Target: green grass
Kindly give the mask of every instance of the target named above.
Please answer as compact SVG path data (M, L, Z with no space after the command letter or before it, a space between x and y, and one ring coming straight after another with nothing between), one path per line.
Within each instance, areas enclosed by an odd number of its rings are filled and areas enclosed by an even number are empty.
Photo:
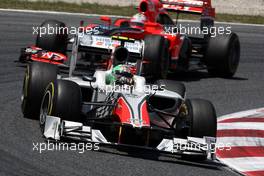
M115 15L130 16L136 13L138 11L133 7L131 6L127 7L111 6L95 4L85 3L81 5L69 3L59 2L52 3L50 2L46 2L43 0L39 2L29 2L26 0L0 0L0 8L24 9L37 10L63 11L65 12L86 13L104 14L111 15ZM264 17L258 16L240 15L218 14L217 13L216 20L216 21L233 22L249 23L260 24L264 24ZM182 15L181 14L180 19L198 19L197 16L186 15Z

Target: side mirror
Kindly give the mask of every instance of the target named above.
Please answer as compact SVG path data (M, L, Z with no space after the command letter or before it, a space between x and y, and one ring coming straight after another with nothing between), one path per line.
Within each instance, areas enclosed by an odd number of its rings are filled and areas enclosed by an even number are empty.
M109 27L111 25L112 21L110 17L106 16L102 16L101 15L100 20L105 22L109 24Z
M92 76L84 76L81 78L85 81L92 82L96 82L96 78Z

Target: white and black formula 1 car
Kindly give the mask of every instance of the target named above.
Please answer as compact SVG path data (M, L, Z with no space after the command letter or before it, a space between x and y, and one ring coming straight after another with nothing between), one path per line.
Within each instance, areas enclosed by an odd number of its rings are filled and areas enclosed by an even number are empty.
M55 65L45 63L35 62L27 67L23 88L22 105L24 116L29 117L39 117L41 130L45 138L58 141L66 139L71 139L75 141L91 142L109 145L121 145L146 148L164 152L195 156L201 159L205 159L209 156L214 157L213 147L215 142L216 132L216 113L214 107L209 101L198 99L186 99L186 93L184 85L180 83L175 83L173 87L168 87L159 80L156 85L147 85L144 77L138 75L133 73L133 65L123 59L123 55L119 55L118 52L127 49L123 48L117 48L113 55L113 62L117 64L108 70L97 70L92 77L85 74L74 74L74 70L77 58L73 56L71 60L69 75L65 76L61 74L57 74L57 69ZM45 92L40 92L44 87L46 87Z

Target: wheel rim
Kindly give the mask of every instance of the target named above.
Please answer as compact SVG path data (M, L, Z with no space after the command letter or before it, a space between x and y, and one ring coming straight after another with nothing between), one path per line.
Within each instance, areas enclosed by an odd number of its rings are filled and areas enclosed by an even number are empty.
M40 119L39 120L41 131L44 132L45 125L47 114L48 116L50 108L51 100L51 93L48 89L48 92L47 90L42 100L40 111L40 117L39 117Z
M186 103L186 102L182 104L179 110L179 117L176 121L176 130L183 136L189 136L191 132L190 131L190 116L188 107Z

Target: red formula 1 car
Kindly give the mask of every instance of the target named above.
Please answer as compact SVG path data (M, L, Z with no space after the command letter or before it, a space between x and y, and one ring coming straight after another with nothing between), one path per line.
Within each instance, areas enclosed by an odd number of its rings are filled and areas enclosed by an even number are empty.
M55 27L60 26L61 30L60 34L54 34L50 35L46 34L37 37L37 46L45 50L60 53L66 53L68 41L79 42L78 49L78 53L81 52L81 58L88 62L89 70L96 64L105 68L110 68L112 63L109 61L115 49L122 45L121 43L126 42L125 46L126 50L119 51L121 57L129 57L129 62L141 62L141 66L137 68L137 73L146 77L151 77L157 79L166 78L168 72L197 70L200 69L207 69L213 76L232 77L235 73L239 64L240 52L240 45L238 36L230 31L225 34L211 35L216 33L214 26L215 9L211 5L211 0L142 0L138 6L139 13L129 19L125 18L116 19L113 23L112 19L106 16L100 17L104 24L89 24L81 29L78 34L69 40L67 33L63 32L65 29L65 24L61 22L53 20L44 22L41 27ZM201 15L201 26L192 28L201 35L190 35L179 31L178 19L176 22L169 17L169 10L178 13L188 13Z
M150 49L145 52L144 59L154 62L150 67L146 67L146 71L150 71L153 75L160 69L160 76L165 76L169 69L171 71L183 70L185 71L197 69L202 69L206 68L209 72L215 76L232 77L235 73L239 64L240 52L240 44L238 36L230 31L224 33L218 32L216 35L217 30L214 26L215 10L211 4L211 0L142 0L138 8L139 14L134 16L130 19L119 19L114 22L114 26L130 26L134 28L141 29L142 33L124 32L120 35L133 38L145 40L145 47ZM181 13L188 13L201 15L201 22L199 27L185 27L185 31L191 30L190 34L181 32L177 19L176 22L170 18L168 12L176 12L178 16Z

